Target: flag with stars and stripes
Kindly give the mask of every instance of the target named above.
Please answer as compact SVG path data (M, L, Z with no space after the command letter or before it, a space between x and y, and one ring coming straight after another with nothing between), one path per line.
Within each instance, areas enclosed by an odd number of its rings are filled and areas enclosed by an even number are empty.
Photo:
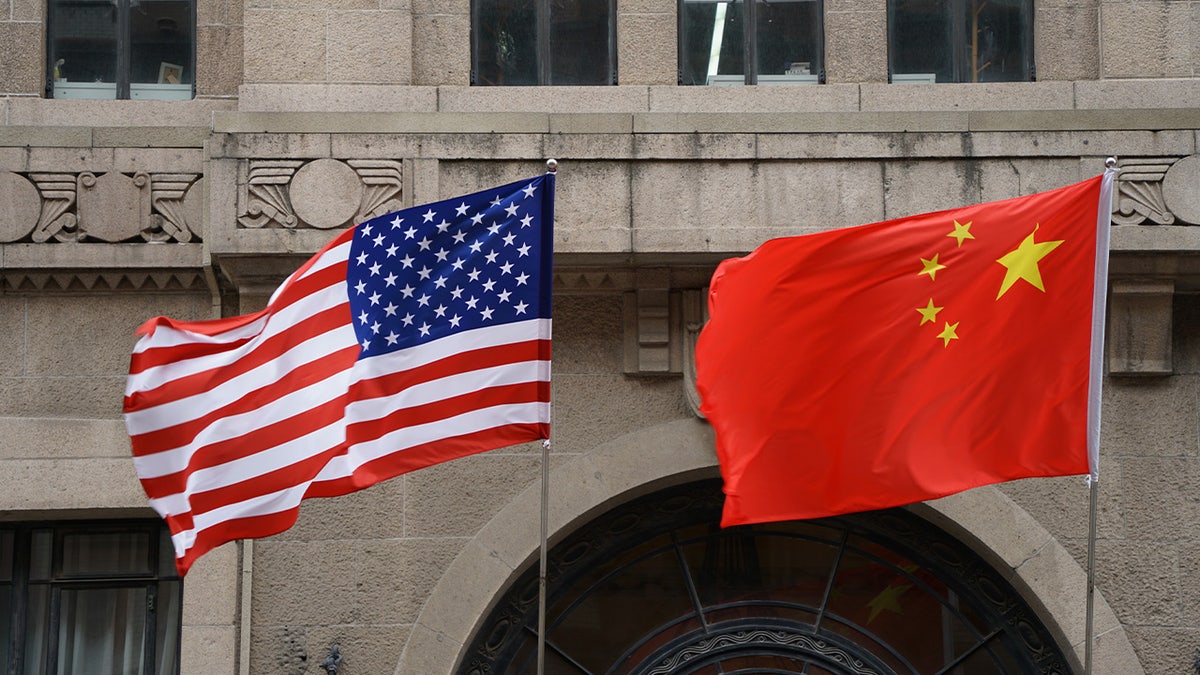
M234 539L268 536L294 524L302 498L345 494L410 471L479 452L548 437L550 416L551 279L554 176L548 174L501 187L373 218L343 232L286 280L260 313L232 318L187 323L158 316L144 324L132 357L124 404L136 471L151 502L171 529L181 575L206 551Z

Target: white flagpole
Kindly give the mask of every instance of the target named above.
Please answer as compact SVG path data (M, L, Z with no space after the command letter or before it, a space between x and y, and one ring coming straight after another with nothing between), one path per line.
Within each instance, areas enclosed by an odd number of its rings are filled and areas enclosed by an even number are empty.
M1094 629L1095 551L1097 532L1098 492L1098 471L1101 391L1103 375L1105 316L1107 294L1113 184L1119 170L1115 156L1105 160L1106 169L1102 180L1097 215L1096 270L1094 285L1091 366L1089 386L1089 424L1087 444L1090 472L1087 479L1089 490L1089 523L1088 540L1084 675L1092 675Z
M546 607L547 585L547 556L549 481L549 451L551 446L550 439L545 439L542 444L541 471L540 528L539 553L538 612L537 644L536 655L536 675L544 675L545 656ZM556 174L558 166L557 159L547 159L546 164L548 173ZM553 429L553 406L551 402L551 429Z

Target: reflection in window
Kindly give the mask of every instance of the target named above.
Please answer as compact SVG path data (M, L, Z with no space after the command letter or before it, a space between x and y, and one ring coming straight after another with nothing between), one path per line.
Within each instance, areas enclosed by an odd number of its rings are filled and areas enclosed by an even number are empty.
M823 81L822 0L680 0L680 84L782 84L815 83Z
M0 527L0 661L3 672L27 675L171 675L178 672L182 583L175 571L173 550L166 530L159 521L131 523L103 523L7 525Z
M55 98L184 100L193 98L195 35L195 0L50 0L48 7L47 73L49 94Z
M615 0L472 0L472 85L601 85L616 84L615 46Z
M1068 672L1063 653L1014 589L969 549L911 513L898 509L825 519L720 528L721 490L719 481L703 481L652 494L601 515L563 540L549 554L546 648L547 673L650 673L685 672L703 675L726 673L963 673ZM538 569L534 563L518 578L481 627L458 670L514 675L535 672Z
M1031 0L889 0L889 63L892 82L971 82L1024 81L1033 80Z

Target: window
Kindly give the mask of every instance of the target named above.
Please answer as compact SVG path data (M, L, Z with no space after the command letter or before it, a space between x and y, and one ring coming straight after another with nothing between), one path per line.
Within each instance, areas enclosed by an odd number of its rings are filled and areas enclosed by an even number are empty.
M48 0L47 95L54 98L187 100L193 98L195 35L195 0Z
M471 83L477 85L607 85L617 83L615 55L615 0L472 0L472 62Z
M1034 79L1031 0L889 0L889 65L892 82L971 82L1026 81Z
M0 662L5 672L26 675L161 675L178 673L182 582L176 572L170 538L159 520L129 523L0 524Z
M729 84L818 83L824 80L822 0L680 0L680 85Z

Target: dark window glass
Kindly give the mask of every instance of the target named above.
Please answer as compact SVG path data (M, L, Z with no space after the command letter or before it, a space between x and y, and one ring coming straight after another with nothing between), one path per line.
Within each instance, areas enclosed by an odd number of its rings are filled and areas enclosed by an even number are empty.
M195 0L49 0L48 7L47 74L49 95L55 98L176 100L193 98L195 38Z
M680 83L685 85L702 84L730 84L817 83L823 79L823 58L822 1L817 0L680 0ZM746 69L746 63L756 64L754 68Z
M0 543L7 542L8 559L0 558L0 572L8 560L9 579L0 579L0 662L3 672L27 675L168 675L178 673L182 583L174 569L167 531L157 520L153 522L64 524L50 528L7 525L0 528Z
M607 85L616 83L615 52L615 0L473 0L472 9L472 85Z
M961 82L1024 81L1033 79L1032 52L1032 0L889 0L889 59L892 82Z

